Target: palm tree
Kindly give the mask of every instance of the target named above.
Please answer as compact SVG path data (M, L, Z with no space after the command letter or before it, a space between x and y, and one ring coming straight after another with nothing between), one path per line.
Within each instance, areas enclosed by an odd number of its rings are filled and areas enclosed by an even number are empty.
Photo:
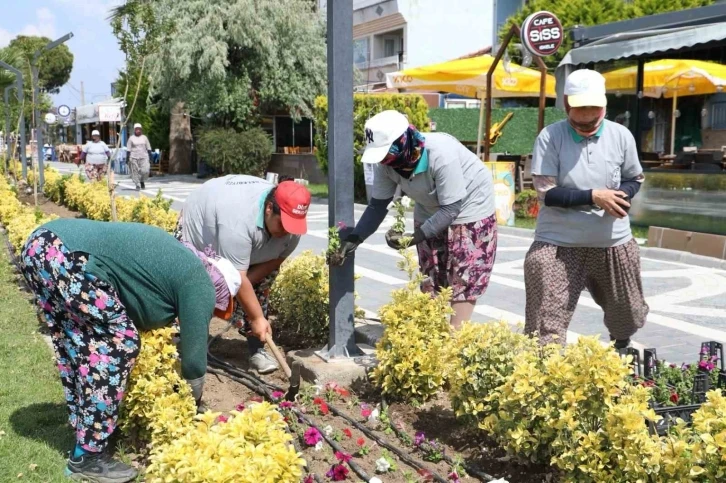
M5 48L0 48L0 60L16 68L21 69L21 56L14 50L7 47ZM0 93L7 87L15 83L16 78L14 74L6 69L0 68Z

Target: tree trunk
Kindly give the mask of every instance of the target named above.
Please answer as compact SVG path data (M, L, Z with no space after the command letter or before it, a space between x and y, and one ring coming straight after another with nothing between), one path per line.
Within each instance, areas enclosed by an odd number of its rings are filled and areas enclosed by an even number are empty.
M191 147L192 137L189 116L185 114L184 106L184 102L175 102L171 110L169 139L170 143L169 162L169 174L191 174L192 170L192 164Z

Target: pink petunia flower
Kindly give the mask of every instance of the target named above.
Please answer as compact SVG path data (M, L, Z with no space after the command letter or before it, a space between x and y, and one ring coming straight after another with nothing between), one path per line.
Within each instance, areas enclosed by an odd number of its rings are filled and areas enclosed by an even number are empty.
M235 410L241 412L245 410L245 406L244 403L240 403L235 406Z
M285 395L285 393L281 391L275 391L271 393L271 398L272 396L273 400L278 401L284 397Z
M341 463L346 463L350 461L352 459L352 455L338 451L336 451L335 454L336 459Z
M310 427L304 434L304 439L305 443L309 446L315 446L318 442L322 441L322 436L318 430L314 427Z

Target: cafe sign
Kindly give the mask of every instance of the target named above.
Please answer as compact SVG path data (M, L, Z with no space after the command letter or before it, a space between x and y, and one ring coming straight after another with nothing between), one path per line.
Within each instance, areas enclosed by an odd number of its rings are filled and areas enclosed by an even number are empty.
M521 29L521 42L530 53L537 56L542 57L553 55L559 48L563 42L564 32L562 25L558 18L553 13L546 11L538 11L527 17L523 23Z

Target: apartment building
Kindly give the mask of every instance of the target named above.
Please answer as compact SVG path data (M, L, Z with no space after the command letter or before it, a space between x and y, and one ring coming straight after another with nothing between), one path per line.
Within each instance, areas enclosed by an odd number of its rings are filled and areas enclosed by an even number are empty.
M356 80L360 88L369 88L385 83L385 74L405 68L420 66L450 60L489 47L493 44L497 19L494 3L499 2L503 7L509 4L521 4L524 0L354 0L354 62L359 73ZM332 0L319 0L320 13L325 12L327 2Z

